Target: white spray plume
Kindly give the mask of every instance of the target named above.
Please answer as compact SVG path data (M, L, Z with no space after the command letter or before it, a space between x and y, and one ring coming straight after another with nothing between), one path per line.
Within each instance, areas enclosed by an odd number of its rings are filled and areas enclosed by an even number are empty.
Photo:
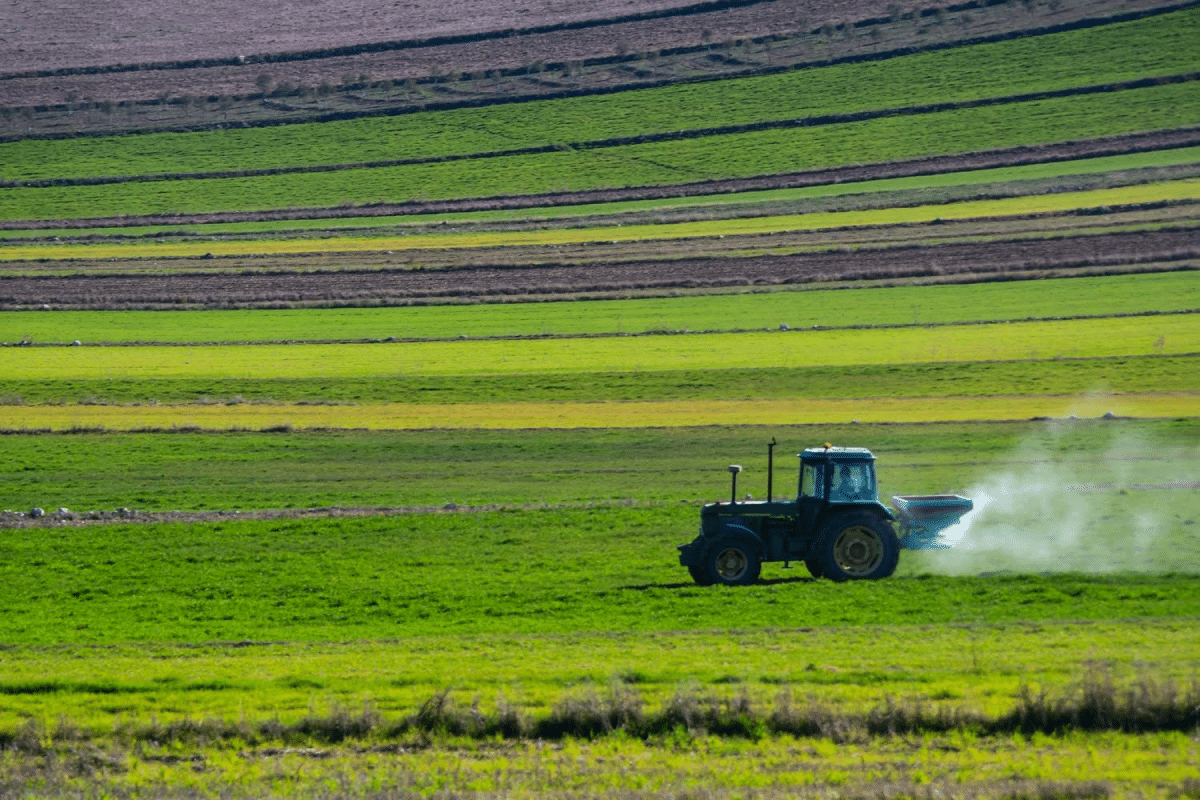
M949 550L927 551L922 557L923 569L946 574L974 574L997 571L1102 573L1119 571L1192 572L1200 570L1200 488L1200 450L1120 433L1120 423L1111 423L1104 447L1070 451L1054 446L1071 424L1097 424L1057 422L1013 451L1003 468L966 491L975 509L941 535Z

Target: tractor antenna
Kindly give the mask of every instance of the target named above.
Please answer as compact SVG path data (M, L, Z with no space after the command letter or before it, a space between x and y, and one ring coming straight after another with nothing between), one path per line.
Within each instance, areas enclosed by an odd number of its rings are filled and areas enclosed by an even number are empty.
M767 502L772 502L773 464L773 450L777 443L774 436L768 445L768 465L767 488Z

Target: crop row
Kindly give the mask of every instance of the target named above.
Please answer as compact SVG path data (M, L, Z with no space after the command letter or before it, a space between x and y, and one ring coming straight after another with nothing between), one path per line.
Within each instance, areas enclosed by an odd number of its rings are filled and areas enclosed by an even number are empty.
M1196 420L961 423L937 425L813 425L794 417L782 423L759 427L722 424L707 427L549 430L456 430L179 433L85 433L4 436L6 458L0 467L8 508L68 508L77 513L126 507L145 511L295 509L330 507L440 507L450 502L469 507L669 503L728 498L728 462L747 466L740 488L762 498L765 491L765 443L778 438L776 494L786 495L795 476L791 454L823 442L869 446L880 460L881 496L969 489L995 475L1007 475L1013 487L1046 477L1044 465L1061 465L1061 475L1029 495L1081 504L1162 500L1182 522L1200 498L1194 491L1147 488L1109 496L1104 489L1195 481L1200 428Z
M935 190L991 190L995 186L1071 179L1076 186L1080 176L1094 176L1106 173L1187 166L1200 160L1200 147L1188 146L1167 149L1012 166L944 172L903 177L845 181L808 186L632 200L477 211L426 213L415 215L352 216L353 210L336 217L146 225L94 228L0 228L0 241L14 242L35 237L100 237L113 235L146 237L167 235L212 236L268 234L283 235L310 235L314 232L346 232L367 228L379 231L397 227L405 231L447 223L470 224L520 220L567 224L581 217L595 217L655 213L696 213L700 210L711 216L746 215L746 209L848 196Z
M4 313L6 337L40 343L82 341L88 344L140 342L191 343L349 340L454 338L467 334L473 339L506 336L626 334L674 331L724 331L787 325L793 328L847 324L893 325L958 323L1077 316L1095 316L1200 310L1200 283L1190 271L1112 276L918 287L905 286L843 290L810 290L806 291L502 305L235 311L198 311L180 315L133 311L117 314L88 311L13 311Z
M599 220L600 226L530 228L522 230L469 229L443 232L438 226L412 231L387 231L377 235L354 232L315 238L254 237L221 239L138 239L108 238L72 243L14 241L0 248L0 261L45 259L195 257L208 254L219 255L381 252L386 251L510 247L673 240L700 237L718 237L913 223L1060 212L1117 205L1160 204L1197 199L1200 180L1193 178L1117 187L1019 197L843 211L833 211L677 222L625 224L611 219ZM84 187L88 189L120 189L126 187Z
M1195 71L1200 64L1191 45L1200 34L1200 11L1191 9L1126 23L862 63L786 72L774 75L584 97L339 122L305 124L276 128L178 134L158 134L58 141L27 140L0 145L6 180L236 170L436 157L578 142L584 129L591 140L934 103L958 102Z
M792 367L1057 358L1078 358L1200 352L1197 327L1193 314L969 325L953 327L764 332L693 335L532 340L435 341L410 343L178 346L131 348L0 348L0 373L36 380L72 378L232 378L268 375L280 378L326 377L330 379L378 376L525 375L649 370L762 368L786 364Z
M26 380L15 378L0 379L0 404L5 405L6 427L16 425L17 406L122 406L130 404L237 406L245 404L352 404L358 406L385 406L394 414L396 405L591 403L580 410L592 416L617 412L594 404L658 401L664 409L676 407L679 402L772 400L815 401L880 398L953 398L966 410L980 410L965 398L1024 396L1019 402L1029 404L1038 396L1066 397L1100 391L1118 393L1197 391L1198 355L938 364L759 368L730 370L680 370L532 376L366 378L330 380L323 378L129 379L123 378ZM275 409L253 412L279 416L321 414L362 425L370 415L382 422L384 409L369 415L365 409ZM144 409L134 410L94 409L107 427L131 427ZM53 415L57 423L81 423L79 407L31 413ZM211 415L232 425L239 414L211 409ZM151 413L173 413L179 422L195 410ZM410 412L428 417L439 412L412 408ZM819 413L826 418L833 409L824 405Z
M816 399L800 396L787 399L646 400L617 403L498 401L411 404L367 403L352 406L303 403L295 405L232 402L196 405L116 407L88 401L80 405L18 406L4 411L9 431L177 431L364 429L368 430L457 429L551 429L673 427L729 424L750 425L779 425L801 420L809 424L841 424L853 422L925 423L1073 417L1094 419L1103 417L1172 418L1192 415L1200 392L1190 390L1117 393L1102 391L1056 395L1039 391L1028 395L953 397L896 397Z
M836 124L807 129L777 129L707 137L700 139L396 167L257 177L88 186L6 189L0 196L0 219L75 218L131 214L335 206L339 204L540 193L619 186L663 184L774 173L981 150L1200 124L1200 81L1115 92Z

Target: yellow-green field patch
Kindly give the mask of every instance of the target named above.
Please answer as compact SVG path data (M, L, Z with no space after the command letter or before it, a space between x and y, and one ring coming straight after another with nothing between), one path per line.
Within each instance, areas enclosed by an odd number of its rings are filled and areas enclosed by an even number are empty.
M443 428L514 429L551 428L620 428L719 425L774 425L882 422L983 421L1075 416L1089 419L1107 414L1141 418L1181 418L1200 414L1200 390L1191 392L972 397L868 398L856 399L727 400L614 402L312 405L275 404L102 406L98 405L12 406L0 408L4 428L64 430L101 427L112 431L200 427L207 430L291 428L349 428L377 430L402 430Z
M810 366L975 361L1190 353L1200 351L1200 317L1188 313L1133 317L906 328L670 335L531 340L461 340L405 343L122 347L0 347L0 372L30 380L58 378L250 378L268 376L283 378L318 376L331 379L372 376L497 375Z

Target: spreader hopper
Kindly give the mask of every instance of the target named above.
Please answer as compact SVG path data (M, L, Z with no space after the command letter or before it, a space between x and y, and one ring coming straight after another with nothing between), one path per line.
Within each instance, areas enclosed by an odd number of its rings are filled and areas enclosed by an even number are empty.
M968 498L956 495L931 495L927 496L892 496L891 501L899 523L899 538L901 547L914 550L929 549L946 549L950 546L943 543L938 538L944 530L959 522L961 518L973 508L973 502Z

